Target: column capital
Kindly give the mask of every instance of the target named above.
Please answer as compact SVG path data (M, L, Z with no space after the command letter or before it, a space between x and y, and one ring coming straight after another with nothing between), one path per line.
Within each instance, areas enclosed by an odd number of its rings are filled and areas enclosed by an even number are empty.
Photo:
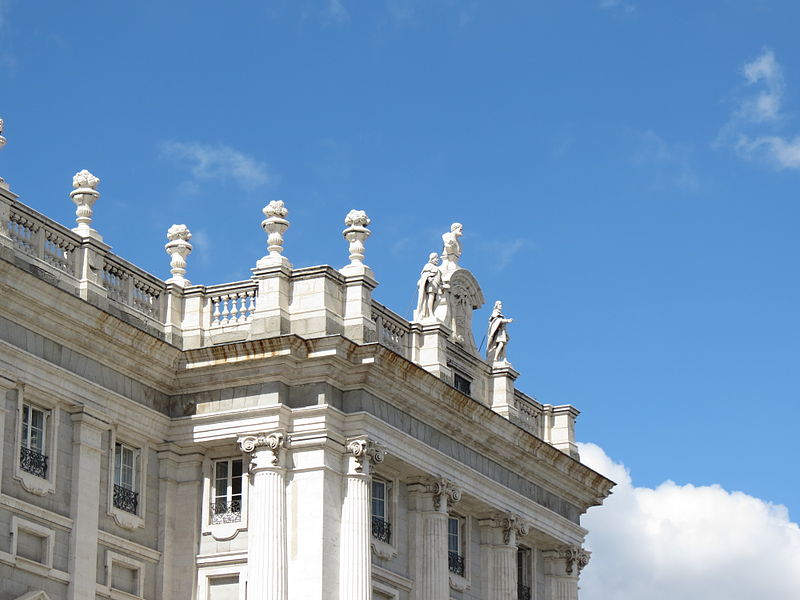
M481 527L496 531L496 535L487 533L486 541L495 540L494 543L499 544L500 534L502 534L503 545L517 547L517 537L527 535L530 527L529 523L516 514L512 513L498 513L484 518L479 521Z
M447 513L461 498L461 489L454 482L442 477L434 477L432 478L418 478L410 483L411 490L421 494L426 494L432 497L434 511Z
M241 436L238 440L241 450L245 453L250 454L252 458L251 467L251 471L256 470L261 470L267 468L283 468L285 460L285 450L288 445L289 438L284 431L280 430L267 433L261 433L253 435Z
M385 457L385 449L367 437L352 438L347 440L346 447L347 454L354 458L353 470L358 474L370 474L372 466L383 461Z
M564 561L564 570L566 575L578 576L580 572L588 563L590 559L591 553L579 546L568 546L567 545L544 551L544 556L545 560L554 561ZM574 572L577 566L577 573Z

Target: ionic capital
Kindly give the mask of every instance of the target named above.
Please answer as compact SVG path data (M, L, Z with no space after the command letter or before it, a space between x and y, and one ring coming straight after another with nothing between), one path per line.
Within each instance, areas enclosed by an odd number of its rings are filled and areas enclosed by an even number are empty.
M365 437L361 437L348 440L346 446L347 453L354 458L354 471L359 474L369 474L371 465L377 464L383 461L385 457L385 450L373 441Z
M545 559L552 560L564 560L565 574L570 575L578 576L580 572L588 563L590 559L591 553L579 546L563 546L544 552ZM577 566L577 573L574 571Z
M434 509L438 511L442 510L443 505L446 511L453 507L461 498L461 489L453 482L444 478L437 478L429 482L429 487L433 494L433 501Z
M267 468L280 468L284 466L285 450L288 445L288 436L282 431L276 431L269 433L262 433L240 437L238 441L242 451L251 455L251 471Z

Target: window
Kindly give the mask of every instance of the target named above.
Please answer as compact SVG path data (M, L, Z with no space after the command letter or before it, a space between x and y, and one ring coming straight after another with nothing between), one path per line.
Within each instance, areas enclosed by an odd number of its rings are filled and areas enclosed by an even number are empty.
M15 556L48 567L52 567L54 534L53 530L38 524L12 515L11 526L12 544L11 553ZM17 563L18 567L25 563Z
M532 596L531 558L531 549L520 547L517 552L517 567L518 587L517 600L531 600Z
M208 596L209 600L239 600L240 596L239 574L232 575L213 577L208 579Z
M132 514L138 514L138 495L137 489L139 450L116 441L114 457L114 476L113 503L114 507Z
M471 380L464 376L454 371L454 387L459 391L468 396L471 395Z
M239 522L242 517L242 497L243 463L242 459L226 459L215 461L211 508L211 524Z
M462 525L463 521L460 517L450 516L448 520L448 558L449 570L453 573L462 577L465 575L465 564L463 552L463 540Z
M377 479L373 479L372 486L372 536L377 539L387 544L391 543L391 523L389 522L388 507L388 492L391 490L389 484L385 481Z
M106 550L106 585L110 592L110 598L127 598L131 596L139 598L143 597L144 581L144 564L140 561L112 551ZM123 592L127 595L117 594L117 591Z
M48 458L45 454L46 450L46 430L48 413L27 403L22 404L22 418L20 452L20 469L43 479L47 479Z

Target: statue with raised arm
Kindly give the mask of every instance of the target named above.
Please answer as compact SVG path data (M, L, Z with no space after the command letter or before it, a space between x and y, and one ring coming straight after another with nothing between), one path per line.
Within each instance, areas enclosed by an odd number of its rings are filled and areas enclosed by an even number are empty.
M506 347L509 340L509 336L507 330L507 324L512 322L514 319L505 318L502 312L502 302L496 301L489 320L489 324L487 336L487 360L490 362L501 362L506 361Z
M441 273L439 266L439 257L437 253L430 253L428 261L421 271L420 277L417 283L418 289L418 301L415 313L415 320L420 321L434 316L434 309L441 294L443 285Z
M463 226L459 223L452 223L450 231L442 235L443 244L442 257L442 268L448 271L454 270L459 267L458 262L462 251L459 239L463 233Z

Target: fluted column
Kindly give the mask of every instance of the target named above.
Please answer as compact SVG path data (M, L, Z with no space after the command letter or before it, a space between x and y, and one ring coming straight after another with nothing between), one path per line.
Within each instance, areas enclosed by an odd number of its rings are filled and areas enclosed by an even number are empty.
M287 556L285 458L286 435L280 431L270 433L244 437L239 440L242 451L251 454L250 469L250 484L248 510L248 577L247 600L287 600Z
M484 574L482 581L482 596L488 600L518 600L517 554L517 536L527 534L528 526L518 516L511 514L504 514L480 520L482 565Z
M546 586L549 592L548 600L578 600L578 582L580 571L589 562L590 553L577 546L564 546L544 552L545 566Z
M340 598L350 600L370 600L372 596L371 569L371 469L373 464L381 462L384 457L383 451L367 438L359 438L348 441L346 459L347 467L342 512L340 543Z
M419 517L419 540L418 557L415 568L418 585L417 600L439 600L449 598L448 530L448 515L450 507L461 498L461 492L455 485L444 479L420 480L409 485L409 491L412 495L415 509Z

